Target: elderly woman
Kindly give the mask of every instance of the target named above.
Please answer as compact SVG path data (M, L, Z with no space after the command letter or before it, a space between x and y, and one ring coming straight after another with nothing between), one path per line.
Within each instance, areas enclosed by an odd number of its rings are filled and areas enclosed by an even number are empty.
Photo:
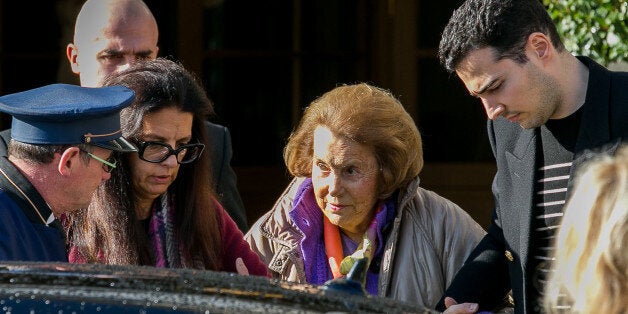
M296 177L279 198L273 209L261 217L246 234L246 240L267 266L274 277L302 283L322 284L328 280L345 275L355 259L366 257L370 263L367 274L365 288L370 294L384 296L433 308L465 259L484 234L482 228L454 203L420 187L418 175L423 165L421 137L412 119L398 100L384 90L365 84L337 87L313 102L307 109L298 127L290 137L284 152L286 165L291 174Z
M204 122L207 115L212 112L212 105L204 92L191 75L177 63L164 59L143 61L122 72L113 74L104 81L104 85L124 85L136 93L135 102L121 113L122 134L138 147L138 152L120 157L109 181L98 189L88 209L69 218L70 230L70 262L99 262L113 264L153 265L159 267L208 269L235 272L240 270L258 275L267 275L266 267L249 248L237 226L217 201L209 184L209 154L203 152L208 141Z

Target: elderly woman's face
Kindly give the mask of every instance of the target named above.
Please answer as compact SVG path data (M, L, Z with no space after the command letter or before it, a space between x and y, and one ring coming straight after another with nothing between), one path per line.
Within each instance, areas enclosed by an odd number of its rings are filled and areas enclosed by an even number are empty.
M376 157L370 148L346 138L336 136L327 127L318 126L314 132L313 147L312 181L317 204L332 223L340 227L344 233L353 239L360 239L372 220L378 198L377 193L377 186L379 175Z

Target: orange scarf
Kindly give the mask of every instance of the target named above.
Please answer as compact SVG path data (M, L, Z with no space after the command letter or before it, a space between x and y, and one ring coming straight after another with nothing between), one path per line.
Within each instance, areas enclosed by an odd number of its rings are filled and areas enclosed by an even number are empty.
M327 217L328 216L323 215L324 225L324 236L325 248L329 263L332 273L334 279L341 277L342 275L339 268L339 261L343 261L342 260L344 256L340 238L340 235L338 226L332 224Z
M344 253L342 247L339 227L330 222L327 216L323 215L324 229L324 240L326 253L332 274L334 279L341 277L347 274L353 265L356 259L367 258L367 265L369 264L376 248L376 237L377 225L376 216L382 209L382 204L379 204L373 219L363 237L363 239L354 253L348 256L344 257Z

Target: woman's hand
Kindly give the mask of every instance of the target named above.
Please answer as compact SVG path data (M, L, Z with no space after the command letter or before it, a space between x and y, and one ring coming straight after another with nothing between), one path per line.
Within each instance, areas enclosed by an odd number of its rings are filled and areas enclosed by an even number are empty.
M447 314L459 314L472 313L476 313L478 309L478 304L476 303L466 303L458 304L454 299L450 297L446 297L444 301L447 309L442 313Z
M248 269L244 263L242 258L240 257L238 257L235 262L236 269L238 274L241 275L249 275Z

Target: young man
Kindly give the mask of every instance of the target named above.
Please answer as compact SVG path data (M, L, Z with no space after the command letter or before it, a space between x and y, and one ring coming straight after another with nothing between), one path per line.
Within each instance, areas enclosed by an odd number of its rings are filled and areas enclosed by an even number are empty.
M64 233L56 219L65 212L87 207L96 188L104 181L110 179L110 172L117 162L112 158L113 151L126 152L136 151L135 147L121 136L119 112L133 101L134 93L125 87L85 88L71 85L55 84L23 92L0 97L0 111L12 115L12 133L7 156L0 156L0 260L45 261L68 261L65 248Z
M548 13L539 0L467 0L453 14L443 33L439 49L440 62L463 81L471 95L481 100L488 117L488 133L498 168L493 184L495 203L493 222L488 232L452 282L439 306L440 310L460 302L477 302L481 309L491 309L502 301L507 292L512 289L516 313L541 312L540 299L552 258L554 233L559 224L574 173L590 152L614 150L628 135L628 73L612 73L587 57L576 57L566 51Z

